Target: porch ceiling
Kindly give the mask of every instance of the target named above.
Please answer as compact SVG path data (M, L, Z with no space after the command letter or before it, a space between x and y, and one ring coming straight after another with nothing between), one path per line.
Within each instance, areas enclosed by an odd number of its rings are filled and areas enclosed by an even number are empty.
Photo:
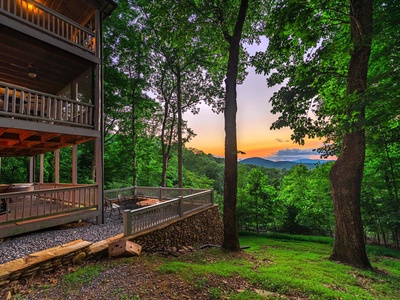
M37 2L59 13L80 24L84 22L87 16L94 13L95 7L101 11L108 15L115 9L116 5L115 1L109 0L53 0L34 0Z
M66 86L86 70L91 67L92 63L84 59L71 54L58 48L45 43L14 30L0 24L0 81L4 81L9 83L52 94L57 94ZM36 78L32 78L28 76L28 65L32 65L37 74Z
M45 132L26 130L11 128L0 128L0 157L11 156L34 156L55 150L61 148L83 143L89 140L93 139L93 137L89 137L77 135Z

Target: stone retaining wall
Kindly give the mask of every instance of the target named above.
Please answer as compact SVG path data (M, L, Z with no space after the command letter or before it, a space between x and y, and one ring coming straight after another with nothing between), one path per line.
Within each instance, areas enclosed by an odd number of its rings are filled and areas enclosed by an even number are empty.
M218 208L215 204L214 206L210 207L189 215L182 219L170 222L131 236L124 238L122 234L116 236L103 241L95 243L79 240L57 247L41 251L13 261L0 265L0 287L18 280L31 277L41 273L48 273L63 265L67 265L78 264L85 260L107 255L108 253L108 244L117 240L126 239L137 243L142 246L144 251L159 249L163 250L175 247L178 250L185 246L199 246L205 244L214 244L221 245L223 237L223 227Z

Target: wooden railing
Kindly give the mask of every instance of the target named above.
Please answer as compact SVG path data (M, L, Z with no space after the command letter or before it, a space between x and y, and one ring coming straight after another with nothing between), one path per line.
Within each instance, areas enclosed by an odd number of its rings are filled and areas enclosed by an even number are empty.
M37 189L46 186L34 185L35 191L3 193L0 194L1 209L0 216L0 225L13 222L19 222L45 216L56 215L71 212L98 208L97 193L98 188L97 185L76 185L72 187L66 187L59 183L55 189Z
M71 44L84 50L95 54L96 46L95 31L94 33L95 23L94 16L88 20L86 24L81 25L50 9L32 0L0 0L0 12L14 18L46 33Z
M49 122L89 128L94 128L93 114L94 112L94 105L48 94L10 84L0 81L0 115L23 119L30 119L45 122Z
M104 190L104 196L111 200L117 200L119 195L126 197L131 196L143 196L149 198L157 199L162 200L168 200L176 198L180 196L185 196L204 191L208 191L205 189L177 188L155 187L142 187L136 186L134 187L130 187L118 189L108 190Z
M134 210L125 210L123 213L124 236L128 236L164 223L174 219L178 219L191 212L213 205L213 190L207 190L203 191L169 200L165 202ZM186 193L192 189L179 189ZM177 188L172 190L178 190Z

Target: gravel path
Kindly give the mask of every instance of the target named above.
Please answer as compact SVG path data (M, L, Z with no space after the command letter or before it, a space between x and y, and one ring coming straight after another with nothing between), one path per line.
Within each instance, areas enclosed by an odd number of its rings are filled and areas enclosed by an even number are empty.
M86 220L79 223L73 223L65 226L61 226L8 238L1 242L0 243L0 264L24 257L29 254L57 246L80 239L91 242L97 242L119 234L123 232L122 215L114 214L111 218L107 212L105 220L105 224L97 225L94 219Z

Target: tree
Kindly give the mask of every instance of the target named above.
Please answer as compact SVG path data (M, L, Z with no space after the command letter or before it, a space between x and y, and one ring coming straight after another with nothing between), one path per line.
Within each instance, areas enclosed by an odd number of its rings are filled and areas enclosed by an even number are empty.
M365 101L360 97L367 89L367 83L368 63L371 50L372 36L372 22L373 0L350 0L350 34L353 47L348 68L346 93L349 97L361 95L358 99L359 108L348 107L347 117L356 117L352 125L353 130L345 132L342 143L341 154L332 167L330 175L335 217L335 240L331 259L362 268L371 268L365 249L364 235L361 219L360 197L365 157L365 129L363 128L365 116Z
M293 130L292 138L303 145L305 136L326 138L327 143L325 149L328 155L334 150L339 157L332 168L330 177L335 216L335 242L331 259L362 268L370 268L370 264L366 255L360 208L360 197L365 151L365 119L367 75L372 38L372 0L349 0L347 7L338 2L317 0L308 2L288 1L273 1L269 8L269 25L267 34L270 39L267 53L258 54L254 61L259 70L269 74L269 85L281 84L285 85L272 98L273 112L282 114L273 125L273 129L289 125Z
M269 180L267 175L263 174L261 170L257 168L254 168L248 173L247 178L247 183L245 189L244 188L245 197L248 197L248 201L246 201L250 211L247 217L252 219L255 223L256 231L259 234L261 225L265 229L267 229L267 224L273 221L273 217L275 209L274 205L275 201L275 190L273 186L269 185Z
M196 105L201 102L213 102L214 98L218 99L221 95L219 88L221 84L216 85L213 77L209 76L207 68L212 64L213 57L210 53L209 47L199 36L200 27L191 6L186 5L185 1L173 1L155 2L141 1L140 6L143 18L141 22L151 30L148 40L152 48L153 54L158 56L162 68L154 69L154 73L163 72L157 76L162 79L157 82L169 82L164 87L169 87L169 92L158 88L158 92L162 91L161 99L165 100L164 104L169 106L176 115L176 128L178 157L178 187L183 187L182 151L184 143L192 136L183 119L183 112L190 110L197 114ZM186 128L186 138L183 136ZM165 155L164 160L169 156Z
M141 118L148 118L154 110L155 104L144 92L148 87L148 81L151 61L149 53L150 49L145 40L146 33L145 29L135 22L139 17L140 12L135 7L137 1L129 1L125 0L120 2L114 14L105 22L106 32L104 41L105 47L105 81L107 106L105 106L106 114L111 115L111 125L114 129L118 124L118 130L130 136L132 147L130 147L132 180L132 185L137 185L137 150L136 146L138 137L146 124Z

